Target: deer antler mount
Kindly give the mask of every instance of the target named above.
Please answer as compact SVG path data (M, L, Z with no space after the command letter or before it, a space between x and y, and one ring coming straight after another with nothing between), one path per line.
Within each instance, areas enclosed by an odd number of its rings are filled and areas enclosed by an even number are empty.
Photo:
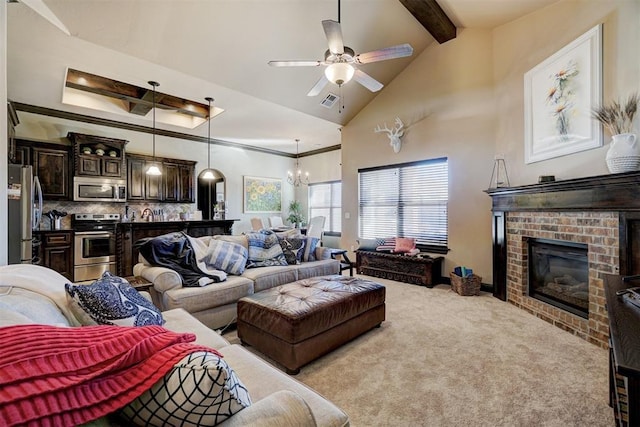
M385 121L384 128L381 128L379 124L374 130L375 133L386 132L391 145L395 154L399 153L401 146L401 139L404 133L405 126L399 117L396 117L395 121L395 125L392 130L388 127Z

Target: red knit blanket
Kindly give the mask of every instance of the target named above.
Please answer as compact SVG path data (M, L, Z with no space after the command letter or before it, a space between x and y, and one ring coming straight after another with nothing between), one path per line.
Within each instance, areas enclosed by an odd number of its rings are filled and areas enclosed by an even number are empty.
M95 326L76 328L68 328L43 325L21 325L0 328L0 420L10 425L78 425L101 417L122 407L143 393L168 372L185 356L195 351L207 351L219 354L215 350L189 343L195 340L195 335L171 332L159 326L132 327L110 326Z

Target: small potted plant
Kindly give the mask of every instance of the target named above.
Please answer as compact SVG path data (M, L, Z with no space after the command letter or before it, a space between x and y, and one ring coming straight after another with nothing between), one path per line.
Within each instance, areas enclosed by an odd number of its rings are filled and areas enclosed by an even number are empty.
M304 222L304 217L302 213L302 208L300 202L295 200L290 202L289 207L289 215L286 219L297 228L300 228L301 223Z

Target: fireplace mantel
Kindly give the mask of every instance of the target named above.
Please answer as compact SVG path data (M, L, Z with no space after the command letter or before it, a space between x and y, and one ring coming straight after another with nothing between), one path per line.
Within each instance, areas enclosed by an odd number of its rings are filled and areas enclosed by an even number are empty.
M602 279L605 274L640 275L640 171L512 187L488 189L486 193L492 198L493 236L493 293L495 297L505 300L557 325L602 346L606 346L606 312L601 295ZM589 319L575 320L574 316L532 300L526 293L527 281L527 256L526 242L530 237L588 244L589 280Z
M486 190L487 194L492 197L492 208L493 212L528 211L616 211L622 212L640 210L640 171L627 173L613 174L513 187L494 188Z

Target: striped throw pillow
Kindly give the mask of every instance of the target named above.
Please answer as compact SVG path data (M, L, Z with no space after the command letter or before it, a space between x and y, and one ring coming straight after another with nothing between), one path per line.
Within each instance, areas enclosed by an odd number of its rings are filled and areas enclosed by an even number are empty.
M246 248L239 244L221 240L211 239L209 243L205 260L207 266L213 268L224 271L229 274L240 275L244 272L248 257L248 252Z
M248 253L247 268L267 266L288 266L287 262L275 233L269 230L263 230L255 232L247 233L248 247Z

